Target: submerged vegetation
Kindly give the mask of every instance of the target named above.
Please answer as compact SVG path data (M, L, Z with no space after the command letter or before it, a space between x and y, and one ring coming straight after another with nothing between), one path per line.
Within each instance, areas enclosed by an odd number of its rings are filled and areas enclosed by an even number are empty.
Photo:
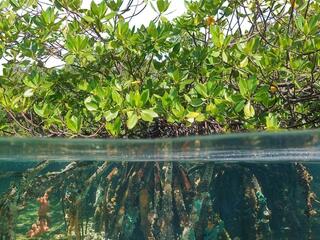
M142 1L105 0L98 3L92 2L89 9L83 9L81 0L64 1L2 0L0 4L0 57L5 61L0 78L0 134L5 136L149 138L212 134L238 131L271 130L318 127L320 123L319 99L320 3L312 0L268 1L228 1L212 0L186 1L186 14L169 21L166 16L170 4L168 0ZM230 164L165 162L161 163L70 162L58 167L52 162L44 161L17 174L7 192L0 197L0 239L21 239L31 237L73 239L204 239L266 239L295 236L299 239L310 239L317 234L312 220L319 216L313 204L318 201L311 187L312 175L304 164ZM143 12L146 4L151 4L158 14L154 20L142 27L130 25L130 21ZM22 236L17 236L17 219L24 219L29 216ZM48 61L62 62L60 66L48 67ZM0 180L9 177L0 175Z

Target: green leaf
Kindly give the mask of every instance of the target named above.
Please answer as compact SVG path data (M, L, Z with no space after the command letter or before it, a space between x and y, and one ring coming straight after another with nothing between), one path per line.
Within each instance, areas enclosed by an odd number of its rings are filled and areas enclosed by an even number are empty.
M198 107L204 104L203 100L200 98L193 98L191 101L191 106L196 107Z
M179 103L175 103L173 109L172 107L172 112L176 117L181 119L182 118L184 117L185 111L184 107L180 104Z
M154 118L158 117L158 114L152 109L145 109L147 110L142 110L141 113L141 118L145 121L152 122Z
M257 91L254 97L254 100L257 102L261 103L266 107L268 107L269 106L271 101L272 101L272 98L270 98L269 89L269 87L268 86L264 86L262 87L258 90Z
M275 114L271 113L270 112L266 118L266 128L269 130L275 130L279 128L278 120Z
M134 106L138 107L138 108L142 107L142 103L141 96L139 92L140 91L136 91L133 98L134 100Z
M87 61L91 62L95 61L95 57L91 54L90 53L86 53L82 55L86 58Z
M106 125L106 129L110 134L114 136L118 136L121 132L121 128L122 124L120 117L117 117L114 122L107 122Z
M246 98L250 97L255 90L257 86L258 82L257 78L254 76L248 79L240 79L238 86L239 86L240 92L242 96Z
M81 127L81 118L77 116L73 115L71 115L71 112L68 112L65 118L67 127L69 127L67 128L73 132L78 133L80 131Z
M122 21L124 20L120 20L118 23L117 31L117 35L119 39L123 40L128 39L129 31L130 31L129 28L129 23L127 22Z
M246 57L241 61L239 66L241 67L239 68L243 68L247 66L248 64L248 57Z
M246 118L250 118L255 116L255 111L253 107L254 106L252 106L250 101L248 101L246 105L244 107L244 114Z
M44 25L50 25L54 24L54 23L56 16L54 10L55 9L50 7L48 8L44 11L42 11L41 16L41 20Z
M156 26L154 22L152 20L149 24L148 28L147 29L148 34L152 37L155 38L157 38L158 34L158 31Z
M186 115L187 121L190 121L188 122L193 123L195 119L196 118L201 114L197 112L190 112Z
M97 111L98 109L98 104L95 99L91 96L90 96L86 98L84 102L84 103L86 107L89 111Z
M118 111L114 112L112 112L109 110L105 112L104 115L106 121L108 122L114 120L118 115Z
M39 116L41 117L45 117L46 113L45 115L45 112L47 108L47 104L45 104L41 107L36 104L34 104L33 107L34 112Z
M87 16L83 16L83 18L86 22L91 23L95 21L95 19L90 16L85 15Z
M310 29L308 23L305 21L303 28L303 31L305 35L308 35L310 31Z
M311 17L311 18L308 22L309 27L310 31L312 34L316 33L319 27L318 28L318 23L320 20L320 15L319 13L315 15Z
M71 54L69 55L65 58L65 62L70 65L73 64L76 57L77 56Z
M227 63L228 62L228 58L224 50L222 53L222 60Z
M188 122L193 123L195 121L196 121L200 122L205 120L205 116L202 113L198 112L189 112L186 116Z
M67 6L71 8L72 10L77 11L81 8L82 2L82 0L69 0L64 2L68 5Z
M118 105L121 105L123 101L123 98L122 97L117 91L113 90L111 96L112 96L112 100Z
M180 73L178 69L174 70L173 72L169 72L168 75L176 82L178 82L181 78Z
M157 6L160 13L163 13L168 10L169 6L170 6L170 2L167 0L157 0Z
M219 26L217 25L215 25L210 27L210 31L212 35L212 39L215 46L219 48L221 48L223 44L224 40L224 36Z
M127 125L128 129L133 129L136 125L138 121L138 117L137 114L131 111L132 112L128 112L127 114L128 118L127 121Z
M144 106L149 100L149 97L150 93L149 89L145 89L142 93L141 96L141 100Z
M245 104L245 100L241 100L243 101L238 102L235 108L235 110L237 113L243 110Z
M178 54L180 50L181 46L181 43L179 42L176 44L175 44L172 50L171 54L174 55Z
M82 50L88 49L89 45L89 40L87 36L76 35L76 36L69 34L67 35L66 44L67 48L72 52L78 54L79 54L84 51Z
M114 11L118 11L121 6L123 2L123 0L115 0L117 1L113 0L108 0L110 1L106 1L106 3L109 8Z
M20 6L19 2L15 0L11 0L9 1L12 6L16 8L19 8Z
M202 84L200 84L200 83L196 85L195 88L198 93L205 98L206 98L208 97L207 90L206 86Z
M117 14L116 12L112 12L108 13L107 15L105 15L104 19L108 21L109 20L115 17Z
M209 103L206 107L206 113L208 113L213 116L216 116L219 112L218 108L217 107L217 106L212 103Z
M295 23L298 29L302 32L304 31L305 20L304 20L303 16L299 15L296 17L295 18Z
M34 93L34 89L28 89L24 92L23 96L27 98L30 97L32 97Z
M257 42L257 39L255 38L251 38L246 44L243 50L245 54L250 55L252 54L253 50L254 47Z
M91 3L91 11L95 17L96 16L98 19L102 19L105 15L107 10L107 6L105 2L105 1L100 2L102 3L96 4L93 0Z

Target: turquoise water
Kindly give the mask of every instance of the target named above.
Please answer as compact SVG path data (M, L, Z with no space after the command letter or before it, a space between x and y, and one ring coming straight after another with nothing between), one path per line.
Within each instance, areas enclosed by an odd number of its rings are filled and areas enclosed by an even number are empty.
M126 139L110 140L87 140L4 138L0 138L0 239L173 239L320 239L319 201L317 197L320 193L320 140L320 130L307 131L272 133L256 133L161 139L130 140Z

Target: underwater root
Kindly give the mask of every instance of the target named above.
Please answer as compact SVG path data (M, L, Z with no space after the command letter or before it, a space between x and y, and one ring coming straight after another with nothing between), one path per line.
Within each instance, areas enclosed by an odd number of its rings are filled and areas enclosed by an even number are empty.
M315 198L315 194L311 190L311 175L303 164L291 165L287 167L279 166L258 166L234 165L207 163L196 164L171 162L127 163L118 163L74 162L66 165L59 171L51 171L50 164L45 165L37 170L30 169L23 178L27 183L23 181L16 183L10 191L0 198L0 236L7 236L3 239L14 239L14 233L16 229L14 223L20 211L13 211L36 197L37 192L45 188L43 196L37 199L40 205L38 209L38 221L32 224L27 237L38 237L45 233L50 236L55 233L50 232L54 223L51 218L49 229L49 200L57 202L62 206L65 223L63 227L59 232L65 232L65 237L81 239L92 234L89 225L95 233L103 233L102 237L97 239L127 240L149 239L160 240L164 239L199 240L219 239L226 240L245 237L244 239L270 239L273 234L281 234L284 228L288 226L293 227L298 224L297 230L303 228L306 221L298 214L301 210L300 203L305 203L307 217L314 216L312 202ZM288 214L289 211L277 212L279 200L298 213L290 211L293 217L283 215L280 227L274 215L280 219L281 214ZM286 175L294 175L293 179L299 179L300 186L292 183ZM304 194L300 197L294 193L298 186ZM278 191L283 194L272 194ZM278 174L277 168L283 172ZM51 211L59 211L55 208Z
M305 199L306 207L305 214L309 217L317 215L317 211L313 208L313 203L316 199L316 195L311 189L311 183L313 179L312 175L308 172L307 168L302 164L300 163L296 163L295 165L296 167L299 179L299 183L301 184L304 190Z

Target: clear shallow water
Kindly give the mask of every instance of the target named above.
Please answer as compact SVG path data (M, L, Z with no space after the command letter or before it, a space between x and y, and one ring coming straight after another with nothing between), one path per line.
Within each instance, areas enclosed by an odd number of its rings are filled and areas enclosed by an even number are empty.
M0 239L189 239L320 239L319 201L316 195L320 195L320 147L319 142L320 130L274 133L244 134L168 139L130 140L84 140L0 138Z

